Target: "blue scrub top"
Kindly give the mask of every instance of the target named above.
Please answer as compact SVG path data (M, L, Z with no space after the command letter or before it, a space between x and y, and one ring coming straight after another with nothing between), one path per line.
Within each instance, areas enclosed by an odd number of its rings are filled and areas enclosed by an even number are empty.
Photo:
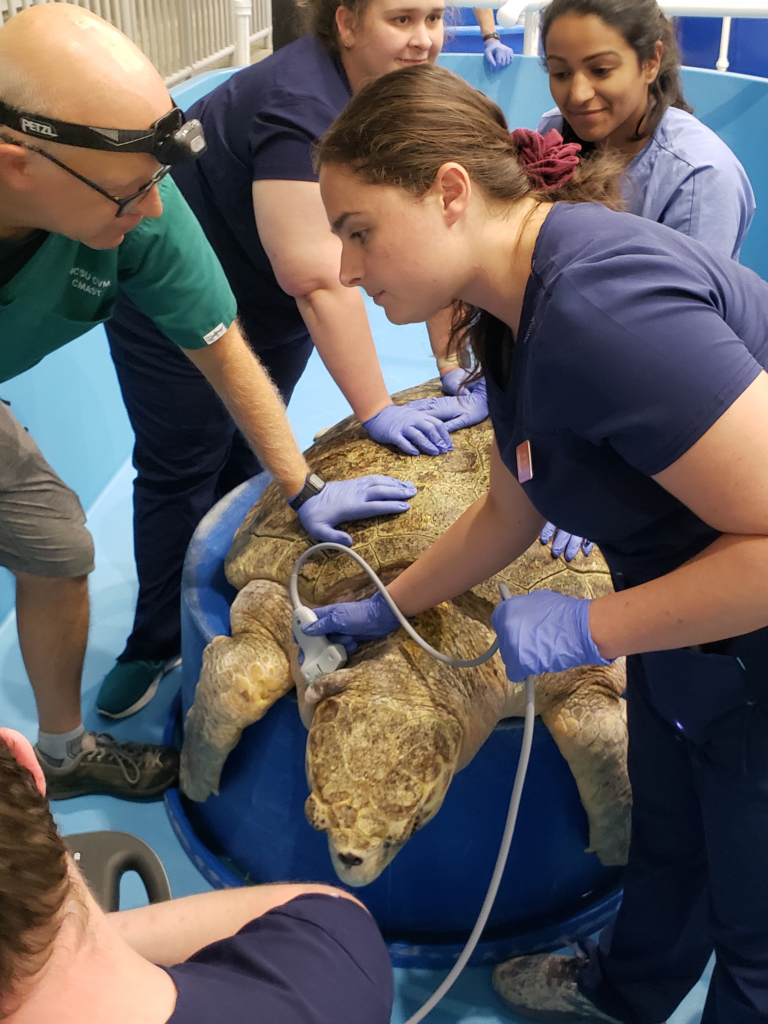
M173 177L198 218L225 271L237 299L239 309L251 325L261 324L261 337L248 337L256 352L301 338L308 333L294 299L281 290L258 235L253 209L252 182L258 180L317 181L312 164L312 148L352 97L343 66L331 57L314 36L304 36L264 60L237 73L191 107L187 114L203 123L208 149L199 160L174 168Z
M522 486L542 516L571 532L595 540L612 570L631 585L668 573L714 541L719 534L651 478L684 454L768 365L768 284L748 269L679 232L653 222L591 204L555 204L538 235L516 343L502 322L492 319L485 343L490 412L503 463L516 475L516 447L528 439L532 450L533 478Z
M662 223L709 245L727 256L737 259L755 212L754 194L745 170L728 146L710 129L690 113L670 106L665 113L652 137L629 164L623 182L623 192L628 212ZM553 127L562 132L563 116L556 107L542 116L537 131L545 133Z

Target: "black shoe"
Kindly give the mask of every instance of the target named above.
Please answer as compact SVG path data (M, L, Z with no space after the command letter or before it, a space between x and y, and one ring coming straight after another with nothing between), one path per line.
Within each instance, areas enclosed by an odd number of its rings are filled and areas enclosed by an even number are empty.
M178 783L179 754L174 748L134 742L118 743L111 734L86 732L83 736L81 751L68 767L56 766L48 756L35 747L35 751L46 778L48 799L61 800L85 795L102 794L133 801L149 801L159 799L167 788Z

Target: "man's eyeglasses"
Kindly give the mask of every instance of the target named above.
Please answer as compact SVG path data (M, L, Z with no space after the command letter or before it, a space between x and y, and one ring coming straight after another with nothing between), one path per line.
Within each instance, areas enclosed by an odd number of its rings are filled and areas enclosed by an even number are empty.
M0 138L4 142L24 148L40 155L79 180L106 198L115 203L117 207L116 217L121 217L128 213L168 174L171 169L171 165L163 165L145 185L127 197L121 198L112 195L102 187L60 161L44 150L12 138L0 132Z

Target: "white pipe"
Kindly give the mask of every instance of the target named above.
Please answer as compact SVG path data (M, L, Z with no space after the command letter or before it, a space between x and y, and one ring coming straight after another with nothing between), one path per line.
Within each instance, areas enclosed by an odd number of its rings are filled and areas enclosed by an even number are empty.
M733 17L760 18L768 17L768 4L763 0L742 0L736 3L720 2L716 0L662 0L660 6L666 15L673 16L718 17L724 16Z
M196 75L212 65L217 63L229 56L233 54L235 49L234 44L230 44L215 53L195 62L190 66L188 66L164 78L164 84L169 88Z
M233 67L245 67L251 63L250 52L251 23L252 11L252 0L233 0L236 20L235 55L233 59Z
M725 0L661 0L659 5L668 16L732 17L768 18L768 3L764 0L742 0L730 3ZM499 23L509 28L516 23L523 12L541 10L550 1L548 0L500 0L452 0L455 6L499 8L499 16L504 11L504 23L499 19Z
M538 55L540 38L539 23L539 15L538 11L526 11L525 16L524 33L523 54L534 56Z
M717 70L721 72L727 71L729 64L728 55L731 25L731 17L724 17L722 24L719 58L716 64Z
M120 12L122 24L122 30L129 38L135 42L137 38L133 12L133 3L129 0L120 0Z

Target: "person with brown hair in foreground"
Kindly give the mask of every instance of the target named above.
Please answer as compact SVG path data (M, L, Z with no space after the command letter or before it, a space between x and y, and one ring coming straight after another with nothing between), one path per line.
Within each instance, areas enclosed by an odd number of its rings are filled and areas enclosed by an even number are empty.
M99 908L58 834L45 797L45 780L29 741L13 730L0 728L0 1018L11 1024L31 1024L54 1019L61 1024L80 1024L86 1013L91 1024L202 1024L222 1020L235 1024L263 1021L284 1024L389 1024L393 998L392 972L387 952L374 920L353 895L322 884L276 884L210 892L107 915Z

